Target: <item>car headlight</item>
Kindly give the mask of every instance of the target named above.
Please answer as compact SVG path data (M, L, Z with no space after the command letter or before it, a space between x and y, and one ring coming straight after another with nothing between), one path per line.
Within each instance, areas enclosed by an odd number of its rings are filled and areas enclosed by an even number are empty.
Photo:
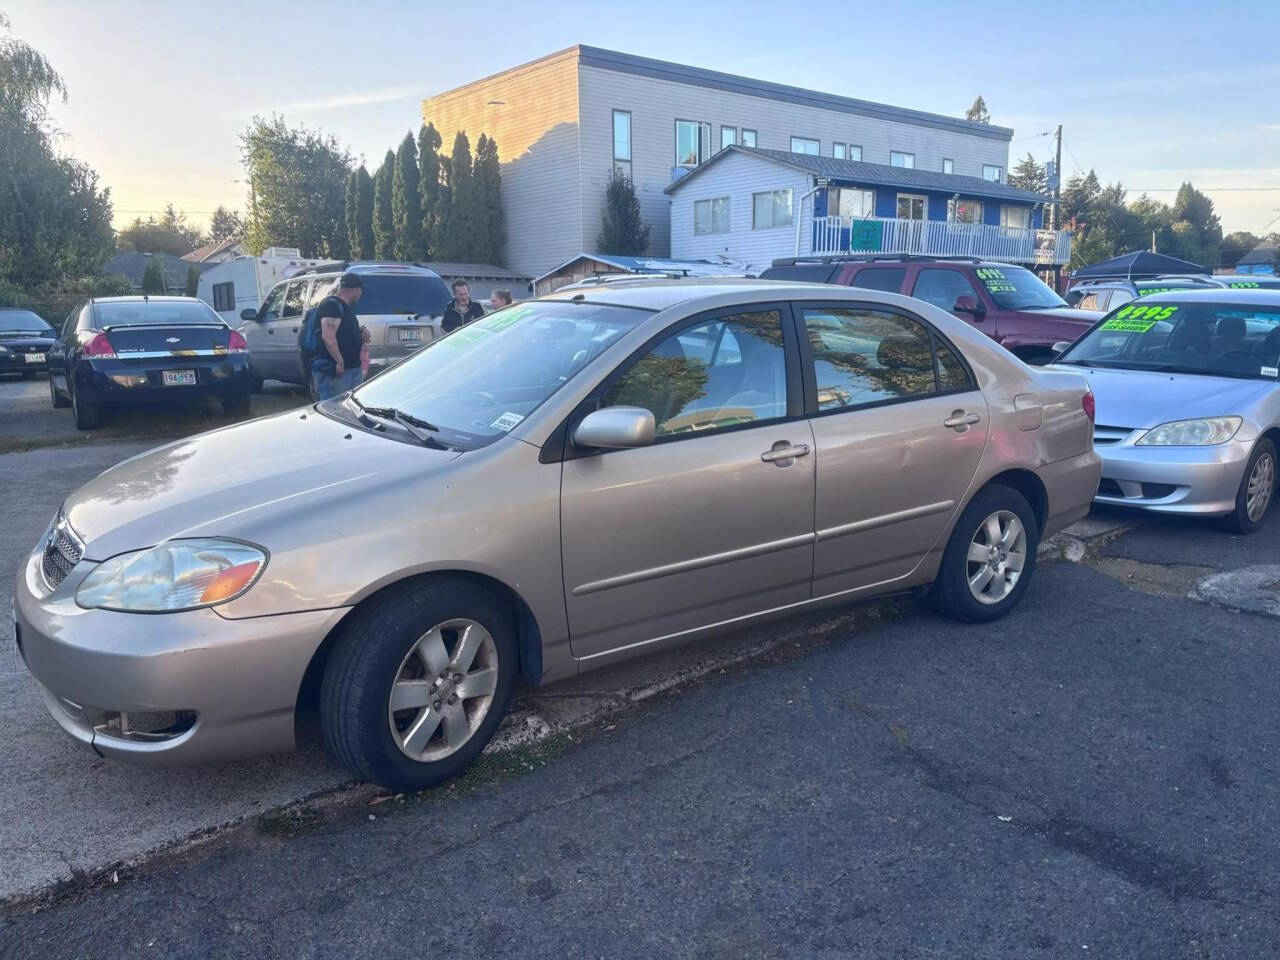
M1242 423L1242 418L1233 416L1224 416L1176 421L1163 424L1150 430L1136 441L1137 445L1167 445L1190 446L1215 445L1227 442L1236 434Z
M172 612L210 606L234 599L252 586L266 565L267 555L263 549L243 542L218 539L189 539L169 541L150 548L120 555L103 562L93 569L78 588L75 600L81 607L106 609L127 612Z

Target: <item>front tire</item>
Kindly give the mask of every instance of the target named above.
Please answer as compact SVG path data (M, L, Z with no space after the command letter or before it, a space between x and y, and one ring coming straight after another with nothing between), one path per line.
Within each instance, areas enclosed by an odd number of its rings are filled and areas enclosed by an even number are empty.
M1246 465L1240 486L1237 493L1235 510L1225 518L1228 529L1241 534L1253 534L1260 528L1274 497L1277 481L1277 453L1275 445L1270 439L1263 438L1256 444Z
M988 622L1004 616L1014 608L1027 588L1034 570L1039 539L1039 528L1034 512L1025 497L1014 489L996 484L982 489L963 511L948 542L931 596L937 610L964 622Z
M56 409L60 409L68 407L71 403L56 388L52 372L50 371L49 380L51 400L52 406Z
M491 593L464 579L413 580L393 589L354 614L344 627L324 671L320 696L321 723L326 746L332 758L357 777L399 792L417 791L441 783L465 769L491 739L508 707L517 675L516 631L511 611Z

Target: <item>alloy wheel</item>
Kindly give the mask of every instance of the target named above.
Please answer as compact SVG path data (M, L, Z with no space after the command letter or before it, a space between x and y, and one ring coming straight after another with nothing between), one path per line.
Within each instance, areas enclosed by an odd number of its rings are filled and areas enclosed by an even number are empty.
M1246 512L1249 520L1253 523L1260 522L1267 510L1275 489L1275 458L1269 453L1264 453L1255 463L1247 481L1246 500Z
M466 744L485 720L498 685L498 656L494 639L480 623L465 618L445 621L423 634L404 657L391 688L388 705L388 720L397 747L407 756L418 762L434 762L449 756Z
M1001 510L990 515L978 526L967 552L966 577L970 591L974 598L984 604L996 604L1003 600L1016 586L1026 562L1027 538L1023 523L1014 512Z

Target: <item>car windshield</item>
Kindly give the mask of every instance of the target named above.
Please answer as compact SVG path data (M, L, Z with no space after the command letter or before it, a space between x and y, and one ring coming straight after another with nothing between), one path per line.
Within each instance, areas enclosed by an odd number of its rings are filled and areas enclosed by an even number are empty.
M221 318L206 304L200 301L126 300L120 301L97 302L94 307L94 322L99 329L111 326L208 324L222 324Z
M26 332L38 334L45 334L52 333L52 329L43 319L33 312L24 310L6 310L0 312L0 332Z
M998 267L979 267L976 271L978 277L999 307L1008 310L1042 309L1068 306L1066 302L1034 274L1024 268L1003 265Z
M355 307L356 315L400 315L436 317L442 315L451 298L449 288L439 277L424 275L399 275L380 273L362 274L365 285L362 295Z
M469 450L492 442L513 428L624 333L651 314L642 309L562 300L530 302L505 308L458 329L358 388L352 395L368 410L396 411L427 427L435 441L453 447ZM340 415L338 407L332 400L322 408L334 415Z
M1280 289L1280 277L1257 276L1259 277L1220 277L1219 279L1224 282L1225 286L1230 289Z
M1062 355L1058 362L1078 365L1153 370L1268 380L1280 379L1280 308L1190 301L1134 302L1112 312Z

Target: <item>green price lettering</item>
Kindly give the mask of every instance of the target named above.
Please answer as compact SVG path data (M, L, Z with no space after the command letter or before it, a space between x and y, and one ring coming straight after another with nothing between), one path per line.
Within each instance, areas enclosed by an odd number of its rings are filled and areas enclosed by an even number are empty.
M1143 305L1134 304L1124 307L1116 315L1114 319L1119 320L1131 320L1148 319L1154 321L1169 319L1179 308L1175 306ZM1118 329L1110 327L1103 327L1107 329Z
M1104 331L1127 333L1147 333L1155 324L1156 320L1128 319L1121 319L1117 317L1104 322L1100 328Z
M1230 289L1250 289L1259 287L1259 283L1255 281L1238 281L1230 283Z

